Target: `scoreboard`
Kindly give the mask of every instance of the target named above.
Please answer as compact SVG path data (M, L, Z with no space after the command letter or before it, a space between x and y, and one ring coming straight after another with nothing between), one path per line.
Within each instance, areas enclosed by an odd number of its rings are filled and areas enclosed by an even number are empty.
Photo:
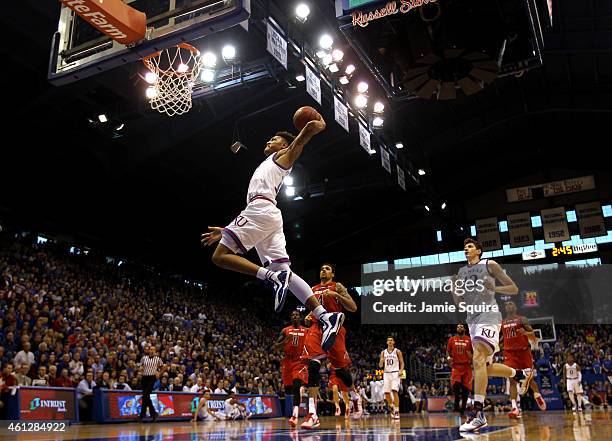
M550 249L536 250L522 253L522 258L524 261L531 260L543 259L548 257L553 258L560 258L564 256L569 256L582 254L595 253L599 250L597 244L581 244L579 245L565 246L549 248Z

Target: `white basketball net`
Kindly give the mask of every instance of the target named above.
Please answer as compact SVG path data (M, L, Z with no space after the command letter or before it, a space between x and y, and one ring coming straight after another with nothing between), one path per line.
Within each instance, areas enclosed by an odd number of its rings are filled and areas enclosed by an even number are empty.
M200 71L200 52L195 48L185 43L177 45L161 51L144 58L143 62L149 71L147 78L151 84L147 91L147 96L153 109L170 116L181 115L188 112L192 107L192 93L196 78Z

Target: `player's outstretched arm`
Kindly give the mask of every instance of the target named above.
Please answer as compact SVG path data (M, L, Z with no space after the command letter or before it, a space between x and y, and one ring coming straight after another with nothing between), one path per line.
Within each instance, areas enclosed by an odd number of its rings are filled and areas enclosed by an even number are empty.
M192 422L197 422L197 418L201 409L206 405L206 399L202 398L200 398L197 409L195 411L193 417Z
M383 368L384 366L384 351L381 351L380 355L379 364L379 368Z
M283 152L276 155L275 160L278 164L284 168L291 168L296 160L300 157L305 146L315 135L325 130L326 124L322 116L319 115L319 119L308 122L295 139Z
M280 350L285 343L289 340L290 336L284 334L281 330L281 332L276 341L274 342L273 347L274 350Z
M507 295L514 295L518 294L518 287L510 277L506 274L498 263L492 260L487 260L488 269L490 272L501 285L492 286L494 285L488 280L485 281L484 284L487 289L493 290L497 293Z
M220 227L214 227L208 226L209 232L201 234L201 244L204 246L210 246L217 242L221 240L222 236L222 232L224 228Z

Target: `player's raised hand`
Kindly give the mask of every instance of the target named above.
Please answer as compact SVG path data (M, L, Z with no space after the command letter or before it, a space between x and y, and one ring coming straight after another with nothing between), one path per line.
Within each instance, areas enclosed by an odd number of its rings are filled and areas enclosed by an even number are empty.
M309 121L304 128L304 129L312 134L317 134L323 131L326 127L326 123L322 116L319 113L319 117L317 120Z
M201 244L204 246L210 246L217 242L221 240L223 228L221 227L214 227L208 226L209 232L201 234Z

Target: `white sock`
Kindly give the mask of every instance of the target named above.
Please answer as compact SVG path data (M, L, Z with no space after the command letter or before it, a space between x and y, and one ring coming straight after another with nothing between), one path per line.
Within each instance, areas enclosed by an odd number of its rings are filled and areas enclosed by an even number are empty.
M512 405L512 409L518 409L517 405L517 401L516 399L512 399L511 401Z
M318 305L312 312L316 319L320 319L321 315L327 312L323 306L322 305Z
M314 296L311 287L299 276L293 272L290 279L289 289L294 296L304 305L309 297Z
M257 273L256 277L261 280L265 280L273 273L267 269L263 267L260 267L257 272Z
M293 410L292 416L297 418L299 415L299 406L295 406L294 405Z
M316 411L315 398L313 398L309 397L308 401L309 405L309 413L316 416Z

